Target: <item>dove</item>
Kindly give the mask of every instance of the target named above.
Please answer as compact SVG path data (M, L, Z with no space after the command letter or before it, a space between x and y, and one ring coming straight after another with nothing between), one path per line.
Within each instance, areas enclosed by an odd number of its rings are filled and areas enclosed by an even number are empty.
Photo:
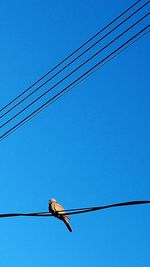
M61 220L64 222L70 232L72 232L72 229L69 223L69 219L70 220L68 216L64 214L65 212L64 208L54 199L52 198L49 202L49 210L52 214L52 215Z

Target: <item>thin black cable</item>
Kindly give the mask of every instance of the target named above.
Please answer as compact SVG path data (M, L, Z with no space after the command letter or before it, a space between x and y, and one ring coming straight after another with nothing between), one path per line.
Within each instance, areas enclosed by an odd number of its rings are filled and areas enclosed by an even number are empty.
M69 90L69 87L72 88L77 85L76 84L76 83L83 79L84 76L86 76L95 69L97 69L98 66L110 57L111 57L130 42L139 35L148 29L150 25L148 25L140 31L129 39L123 44L111 53L98 63L95 65L93 67L83 74L78 78L66 87L61 91L38 108L31 113L26 117L14 126L7 131L2 135L0 136L0 140L2 140L27 121L29 120L38 113L40 112L46 107L50 104L54 102L56 100L66 92ZM149 32L148 30L147 32Z
M95 211L101 210L103 209L107 209L117 207L126 206L139 205L146 204L150 204L150 201L148 200L144 201L135 201L125 202L113 204L102 206L94 207L90 208L86 208L82 210L73 211L69 211L64 214L68 215L72 215L84 213Z
M73 74L83 66L95 57L105 49L117 40L131 29L147 17L150 13L147 13L141 18L133 24L123 32L116 37L106 45L95 53L71 72L68 74L55 84L42 94L34 100L29 104L22 109L14 115L0 126L0 130L2 128L10 122L27 109L47 94L58 85L63 81L65 80Z
M138 4L141 0L139 0L137 1L123 12L113 20L109 23L103 28L99 31L93 36L85 42L78 48L59 63L51 69L45 74L30 86L21 93L16 97L5 105L1 110L0 108L0 112L2 111L14 102L24 94L28 91L34 86L47 76L49 74L56 69L71 57L77 52L81 49L87 44L91 41L97 36L105 30L116 21L131 9Z
M34 90L29 94L13 106L2 115L1 114L0 118L2 118L10 112L27 99L31 96L46 84L51 80L57 76L68 67L78 59L95 46L100 42L114 31L129 19L137 13L142 9L148 4L149 4L149 1L148 1L139 8L135 11L129 16L117 25L111 30L106 34L98 40L92 45L89 47L79 55L70 62L57 72L54 75L48 79ZM3 127L3 126L4 125L0 126Z
M108 205L84 208L78 208L59 211L60 214L61 212L66 215L75 215L85 213L87 213L104 209L108 209L116 207L128 206L139 205L150 204L150 200L137 200L139 201L134 201L122 202ZM0 218L13 217L21 216L34 217L45 217L54 216L49 212L36 212L32 213L10 213L0 214Z
M113 59L125 50L136 42L149 32L150 32L150 30L149 30L145 32L137 38L130 43L124 47L118 52L112 56L112 57L96 68L85 76L79 81L75 84L70 87L70 89L69 89L62 93L62 94L45 106L35 114L34 114L29 118L21 124L18 126L4 137L1 139L0 140L2 140L19 128L28 121L30 120L40 112L45 109L51 104L53 103L60 98L60 97L68 92L68 90L70 90L82 82L98 70Z
M79 82L72 86L71 89L77 85L78 84L79 84L90 76L95 72L105 65L105 64L109 62L121 53L126 49L132 45L140 39L149 32L150 32L150 30L149 30L145 32L144 33L129 44L125 47L123 48L109 59L106 61L101 65L89 73L86 77L82 78Z

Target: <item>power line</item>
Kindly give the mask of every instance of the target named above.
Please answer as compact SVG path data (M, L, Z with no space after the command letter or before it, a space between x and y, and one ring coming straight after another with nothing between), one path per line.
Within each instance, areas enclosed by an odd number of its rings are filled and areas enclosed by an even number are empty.
M78 208L66 210L59 211L60 214L61 212L66 215L75 215L85 213L87 213L104 209L108 209L116 207L131 206L135 205L139 205L150 204L150 200L136 200L138 201L133 201L123 202L112 204L101 206L81 208ZM45 217L54 216L49 212L36 212L32 213L10 213L0 214L0 218L13 217L23 216L30 217Z
M31 96L36 92L50 81L57 76L63 71L86 53L100 42L103 40L118 28L140 11L148 4L149 4L149 1L148 1L144 4L130 15L125 19L117 25L111 30L99 39L93 44L80 54L70 62L57 72L43 83L35 89L25 97L17 103L14 105L2 115L0 117L1 118L3 117L10 112L27 99ZM0 126L0 128L1 128L7 124L7 123L13 119L13 116L12 119L8 120L7 122ZM41 96L42 97L37 98L36 102L37 100L38 102L39 98L43 97L43 93ZM45 92L44 95L49 92L49 90ZM69 77L68 76L68 75L67 75L65 79ZM64 79L63 79L59 82L62 82ZM103 48L100 52L104 50ZM34 100L33 103L35 103ZM16 114L15 118L17 116ZM30 107L32 104L31 102L31 104Z
M131 29L134 27L143 20L150 14L148 13L141 18L124 31L116 37L106 45L99 50L85 61L72 71L60 80L46 91L42 94L39 96L29 104L14 115L5 122L0 126L0 130L2 128L14 119L19 115L26 110L40 99L42 98L63 81L65 80L73 74L87 63L93 59L95 57L109 46L112 44L126 33Z
M85 76L79 81L75 84L71 86L69 90L73 88L82 82L98 70L113 59L125 50L136 42L149 32L150 30L149 30L145 32L139 36L134 40L124 47L111 57L104 62L99 66L93 70ZM42 110L37 111L37 113L32 115L32 116L25 121L23 122L19 125L13 130L4 137L1 139L0 140L2 140L10 134L12 133L19 128L28 121L35 116L41 111L48 107L48 106L54 102L63 95L68 92L67 89L66 91L62 93L62 94L45 106L40 109Z
M100 64L105 62L105 60L107 60L113 56L120 50L126 46L127 44L131 42L137 37L141 34L143 33L145 34L149 32L150 31L145 32L149 27L150 25L148 25L140 31L129 39L119 47L95 65L90 69L83 74L75 80L62 90L39 107L14 126L7 131L2 135L0 136L0 140L2 140L18 128L27 121L40 112L46 107L50 104L51 104L66 92L77 85L81 80L95 70L97 70ZM133 44L135 42L134 40ZM117 53L120 54L120 53L121 52ZM139 39L138 37L137 40Z
M127 206L139 205L146 204L150 204L150 201L148 200L144 201L134 201L126 202L118 203L102 206L95 207L82 209L76 211L76 210L71 211L71 210L66 212L66 215L72 215L85 213L89 212L96 211L104 209L108 209L116 207Z
M76 84L75 85L74 87L73 85L72 88L75 87L76 85L80 83L90 76L95 72L105 65L105 64L109 62L125 50L136 42L149 32L150 30L149 30L145 32L137 38L130 43L124 47L118 52L111 57L111 58L106 61L101 65L99 66L88 74L87 76L82 78L81 81Z
M7 108L9 106L24 94L27 92L38 83L42 80L48 75L69 59L71 57L85 46L101 33L114 23L116 21L129 11L131 9L137 5L142 0L139 0L137 1L123 12L99 31L93 36L89 39L73 52L70 54L59 63L51 69L45 74L30 86L26 89L20 94L12 100L5 105L1 110L0 108L0 112Z

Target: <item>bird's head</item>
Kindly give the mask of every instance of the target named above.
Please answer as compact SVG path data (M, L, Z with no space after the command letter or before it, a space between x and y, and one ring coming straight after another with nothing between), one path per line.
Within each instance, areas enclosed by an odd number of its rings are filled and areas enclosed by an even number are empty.
M52 203L56 202L56 201L53 197L52 200L51 198L49 202Z

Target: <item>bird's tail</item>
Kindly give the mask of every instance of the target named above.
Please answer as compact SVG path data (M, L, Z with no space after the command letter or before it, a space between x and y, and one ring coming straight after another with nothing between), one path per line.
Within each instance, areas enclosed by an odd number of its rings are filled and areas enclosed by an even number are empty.
M64 220L64 222L70 232L72 232L72 229L68 221Z

